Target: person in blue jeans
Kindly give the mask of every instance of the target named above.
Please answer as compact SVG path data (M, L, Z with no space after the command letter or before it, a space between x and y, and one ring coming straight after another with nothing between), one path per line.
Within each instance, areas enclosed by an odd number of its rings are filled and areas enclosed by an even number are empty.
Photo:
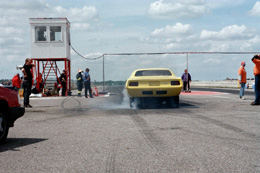
M87 67L86 70L84 74L84 79L85 93L85 97L88 98L88 96L87 92L89 92L89 94L90 98L94 98L92 94L91 85L91 80L89 72L89 70Z
M246 84L246 72L245 68L246 64L243 60L241 63L241 66L238 70L238 81L240 85L240 87L239 98L245 100L244 96L244 92Z
M32 64L32 60L30 58L26 58L25 63L22 69L22 71L24 75L23 85L24 91L23 96L24 94L24 107L29 108L33 107L29 104L29 96L31 95L32 79L32 75L31 70L33 66L34 68L35 64Z
M251 105L260 105L260 55L255 55L252 59L253 63L255 64L254 68L255 84L255 101L252 102Z

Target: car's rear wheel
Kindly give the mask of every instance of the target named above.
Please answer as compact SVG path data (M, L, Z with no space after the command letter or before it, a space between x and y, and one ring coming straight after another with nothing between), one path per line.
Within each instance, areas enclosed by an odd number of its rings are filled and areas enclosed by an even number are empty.
M135 98L130 98L130 107L133 108L138 108L138 109L143 107L142 98L134 97Z
M179 108L179 96L174 96L176 97L170 97L167 99L167 103L170 108Z
M130 108L133 108L134 106L134 98L129 98L129 102Z
M1 111L0 113L0 144L4 142L7 137L9 129L9 127L7 123L7 121L3 113Z

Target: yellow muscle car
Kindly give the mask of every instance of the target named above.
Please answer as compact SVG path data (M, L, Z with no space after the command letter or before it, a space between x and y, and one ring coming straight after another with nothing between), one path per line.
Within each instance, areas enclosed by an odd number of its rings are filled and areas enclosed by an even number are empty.
M169 107L179 107L179 95L181 91L182 87L182 81L180 77L176 77L174 73L170 69L164 68L149 68L147 69L141 69L135 70L132 74L128 79L125 86L130 100L130 106L132 107L134 106L142 108L149 107L152 103L152 105L157 107L161 105L162 103L166 102Z

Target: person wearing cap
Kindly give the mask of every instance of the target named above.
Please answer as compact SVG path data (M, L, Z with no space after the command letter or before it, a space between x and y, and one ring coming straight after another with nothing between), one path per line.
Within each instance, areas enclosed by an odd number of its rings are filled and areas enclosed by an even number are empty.
M22 71L24 75L24 79L23 83L24 93L23 92L24 100L24 107L29 108L33 107L29 104L29 96L31 95L32 79L33 79L31 71L32 68L35 67L35 64L33 64L31 59L30 58L26 58L25 61L25 63L22 69Z
M252 102L251 105L260 105L260 55L256 55L252 58L252 62L255 64L254 69L255 82L255 101Z
M239 98L245 100L244 96L244 92L246 84L246 72L245 68L246 64L243 60L241 63L241 66L238 70L238 81L240 85L240 87Z
M67 70L63 70L63 71L59 78L59 81L62 87L62 96L66 96L67 86Z
M78 72L76 76L77 82L78 93L78 97L81 97L81 93L83 86L83 79L82 72L84 72L80 69L78 69Z

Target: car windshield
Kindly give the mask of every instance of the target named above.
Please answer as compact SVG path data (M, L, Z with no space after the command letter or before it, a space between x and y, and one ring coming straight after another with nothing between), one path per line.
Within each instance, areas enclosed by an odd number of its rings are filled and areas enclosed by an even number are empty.
M135 76L170 76L172 75L170 71L168 70L140 70L142 71L137 71L135 74Z

